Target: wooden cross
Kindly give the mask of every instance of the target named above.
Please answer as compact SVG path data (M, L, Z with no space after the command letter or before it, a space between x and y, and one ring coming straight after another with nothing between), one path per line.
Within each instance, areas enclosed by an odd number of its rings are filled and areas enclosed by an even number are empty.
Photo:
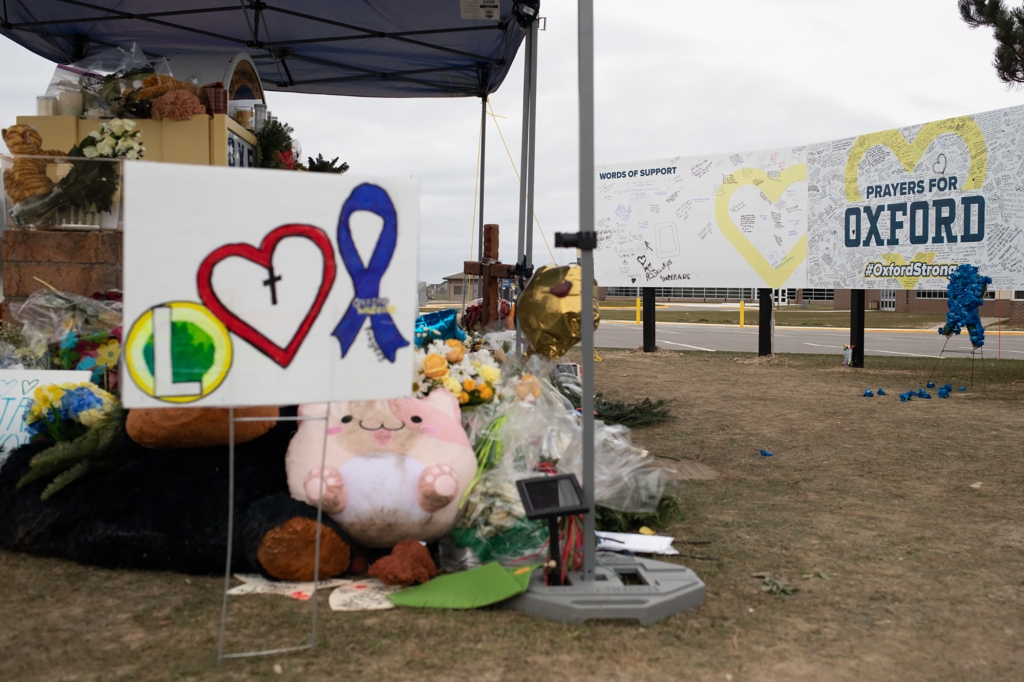
M479 276L481 280L481 296L482 300L481 325L485 326L489 323L499 319L499 308L500 280L515 277L515 266L499 263L499 224L484 224L483 261L464 261L464 274Z

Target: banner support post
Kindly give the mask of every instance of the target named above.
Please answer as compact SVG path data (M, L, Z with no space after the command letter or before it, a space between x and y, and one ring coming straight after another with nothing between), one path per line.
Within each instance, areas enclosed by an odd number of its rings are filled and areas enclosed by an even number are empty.
M864 364L865 315L865 289L852 289L851 295L850 345L852 346L851 366L857 368L863 368Z
M773 354L772 341L772 333L771 324L773 312L772 295L772 289L768 288L758 288L759 309L758 330L758 356L769 356Z
M655 288L651 287L643 287L643 349L645 353L654 352L657 350L656 343L656 332L655 313L656 303Z

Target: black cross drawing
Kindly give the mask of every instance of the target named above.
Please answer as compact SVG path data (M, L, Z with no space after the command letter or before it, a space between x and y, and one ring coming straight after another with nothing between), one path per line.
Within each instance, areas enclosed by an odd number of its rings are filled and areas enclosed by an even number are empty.
M277 305L277 300L276 283L281 281L282 277L278 275L276 277L272 265L268 267L269 274L269 278L261 283L265 286L269 286L271 291L271 299L272 305Z

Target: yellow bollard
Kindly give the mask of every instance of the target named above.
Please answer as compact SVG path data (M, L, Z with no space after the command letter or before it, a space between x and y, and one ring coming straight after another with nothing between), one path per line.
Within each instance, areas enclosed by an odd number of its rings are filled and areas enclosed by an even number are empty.
M744 327L745 303L742 299L740 302L739 317L739 325L741 328Z
M635 324L641 324L641 303L642 299L638 297L636 300L636 313Z

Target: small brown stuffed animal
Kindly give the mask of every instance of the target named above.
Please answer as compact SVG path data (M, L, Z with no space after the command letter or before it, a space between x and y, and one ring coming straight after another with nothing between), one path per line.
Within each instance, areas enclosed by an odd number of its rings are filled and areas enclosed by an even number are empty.
M4 191L16 203L33 196L44 194L52 189L53 183L46 175L46 163L45 159L29 158L15 158L12 168L3 172ZM63 151L41 149L42 137L35 128L28 125L18 124L2 130L2 136L9 151L16 156L66 156Z
M377 560L370 568L368 576L376 578L386 585L401 585L407 587L415 584L429 582L438 572L428 549L418 541L414 540L406 540L396 544L390 555Z

